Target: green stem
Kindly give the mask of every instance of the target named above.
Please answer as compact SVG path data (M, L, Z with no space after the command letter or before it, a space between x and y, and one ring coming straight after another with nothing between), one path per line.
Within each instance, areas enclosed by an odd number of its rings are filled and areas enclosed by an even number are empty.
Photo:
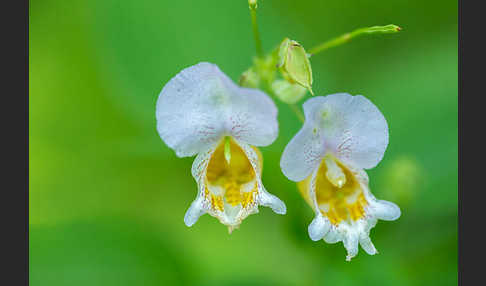
M289 104L289 105L291 109L296 115L299 120L303 123L305 122L305 117L303 113L296 104Z
M345 34L325 42L309 50L309 55L314 55L330 48L338 46L342 44L346 43L351 40L351 39L364 34L368 34L395 33L403 29L398 26L394 25L390 25L382 26L377 26L361 28Z
M256 5L251 5L249 6L250 10L253 31L253 33L255 42L256 52L258 58L263 58L264 55L261 41L258 29L257 19L256 10Z

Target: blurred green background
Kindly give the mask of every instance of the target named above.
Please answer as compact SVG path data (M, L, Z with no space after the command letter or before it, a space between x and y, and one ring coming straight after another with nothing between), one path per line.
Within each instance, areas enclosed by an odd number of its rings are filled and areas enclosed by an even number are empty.
M30 285L428 285L457 285L457 89L458 49L457 1L382 0L355 1L261 0L258 15L264 48L268 52L287 36L310 48L330 38L363 26L397 24L404 30L397 34L365 36L311 58L314 75L313 90L319 95L341 92L364 95L372 100L387 118L390 130L390 142L383 161L369 172L371 189L378 198L393 201L401 207L402 217L394 222L379 222L370 234L380 254L371 257L362 250L351 262L345 262L345 249L341 243L331 245L309 240L306 229L314 215L299 195L294 184L286 179L279 169L279 160L285 145L300 128L300 123L286 105L279 104L280 133L273 145L261 149L265 159L263 182L268 190L285 201L288 209L286 216L275 215L269 208L260 208L260 213L247 218L239 229L228 235L227 228L206 214L190 229L183 224L183 215L196 194L196 184L190 173L193 158L179 159L161 140L156 131L155 102L164 84L182 69L202 61L215 63L234 80L250 65L254 50L247 0L230 1L92 0L66 1L30 1L30 46L29 50L30 126Z

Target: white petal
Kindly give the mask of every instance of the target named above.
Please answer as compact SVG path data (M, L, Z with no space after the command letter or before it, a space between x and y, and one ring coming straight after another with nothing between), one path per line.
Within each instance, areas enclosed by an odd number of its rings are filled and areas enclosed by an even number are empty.
M391 202L383 200L377 200L375 201L371 201L370 203L369 210L372 215L379 219L387 221L391 221L395 220L399 218L401 214L400 208L395 204Z
M376 249L370 239L370 231L376 224L378 219L391 220L397 219L400 215L400 209L394 204L390 202L376 199L370 191L368 184L368 176L364 170L351 166L341 166L347 169L346 174L347 178L352 181L356 181L353 185L359 184L362 193L360 206L364 211L361 215L355 218L351 216L352 209L347 210L348 213L346 217L342 216L335 222L331 224L328 218L333 203L335 207L340 201L329 202L328 200L318 201L317 196L325 197L330 194L322 193L323 189L317 189L317 187L323 187L321 183L318 184L318 180L323 178L318 176L327 176L327 173L321 172L317 169L305 180L298 183L298 187L304 198L314 211L316 216L308 228L309 235L312 240L319 240L321 237L327 243L335 243L342 241L348 253L346 259L349 260L358 254L359 243L368 254L373 255L377 253ZM358 203L356 190L340 199L349 203L354 202ZM323 220L329 222L330 226L321 226ZM328 187L333 185L328 181ZM334 195L339 194L339 191L332 194Z
M206 172L207 166L214 150L215 146L210 147L212 148L198 154L194 161L192 166L191 173L198 185L198 189L197 198L192 202L190 207L186 212L184 219L185 224L190 227L197 222L198 218L202 215L207 212L205 205L204 198L203 193L204 195L205 186L204 179Z
M262 164L259 159L257 152L249 145L240 141L240 142L237 141L238 145L242 148L251 164L254 169L257 181L259 192L257 199L258 204L271 208L275 213L280 214L286 214L286 207L284 203L277 197L271 194L267 191L263 185L261 178Z
M180 72L165 85L160 94L157 102L156 109L157 129L162 139L170 148L174 149L179 157L191 156L206 148L220 139L221 135L224 131L224 121L221 120L223 115L221 108L217 108L221 103L228 92L223 83L226 76L215 65L207 63L201 63L187 68Z
M303 154L308 148L305 143L315 139L315 134L321 134L321 145L325 145L320 150L327 149L342 161L348 164L360 168L366 169L374 167L382 158L388 144L388 126L384 117L375 105L371 101L360 95L354 96L344 93L334 94L323 97L314 97L307 100L303 105L304 110L306 117L306 121L303 128L294 138L301 136L307 138L298 140L300 147L293 147L291 152L299 152ZM303 166L302 159L297 159L299 167ZM291 155L295 157L298 155Z
M341 241L341 236L338 232L336 228L332 227L331 228L327 234L323 236L325 237L323 238L326 243L333 244L338 242Z
M275 213L283 215L286 214L286 205L280 199L273 195L269 193L265 190L263 189L260 193L258 198L259 204L264 206L266 207L270 207Z
M214 145L208 149L199 153L198 154L195 159L192 165L191 172L193 177L198 183L202 181L204 178L207 167L212 155L215 150L217 146L217 144Z
M332 132L327 137L330 142L330 146L335 150L339 158L345 162L354 163L357 167L365 169L374 168L382 159L388 143L388 125L383 115L375 105L368 99L361 95L352 96L348 94L342 93L327 96L327 104L329 107L329 121L336 129L331 128Z
M369 236L369 234L362 233L360 236L359 243L361 246L365 251L367 253L370 255L374 255L374 254L378 253Z
M225 198L225 190L223 186L211 185L207 176L208 168L210 168L209 163L213 155L223 145L215 144L209 149L198 154L192 166L192 175L198 183L198 197L202 198L202 202L196 210L200 210L199 215L206 212L210 215L217 218L221 223L228 226L230 232L239 226L246 217L252 214L258 213L258 206L261 205L272 208L274 212L281 214L285 214L286 210L285 204L275 196L267 192L264 187L261 180L261 174L262 166L261 157L257 148L232 138L233 142L239 146L246 156L254 171L255 179L240 186L240 191L245 192L251 192L251 200L243 208L243 204L234 205L230 204ZM215 207L214 203L208 194L220 196L223 200L224 207ZM192 217L191 213L198 213L191 208L186 216ZM255 186L257 190L255 193Z
M347 252L346 261L349 261L358 254L358 239L359 237L357 233L352 232L345 236L343 240L344 247L346 248Z
M272 100L264 93L257 89L244 88L234 85L236 91L231 98L231 111L226 121L227 131L231 135L238 140L254 146L266 146L271 144L277 138L278 134L277 108Z
M242 210L242 206L239 204L235 206L234 206L230 204L224 203L224 212L223 219L226 223L228 225L235 226L240 224L242 219L238 216L240 215Z
M320 128L316 128L314 122L311 118L315 114L314 106L307 105L306 109L304 105L305 118L306 117L304 125L299 131L291 140L285 148L280 161L280 166L285 176L290 180L298 182L303 180L309 176L312 172L318 168L326 151L325 149L324 134ZM324 97L314 97L319 101Z
M277 110L272 100L264 93L258 90L239 87L214 64L202 62L183 70L168 82L161 91L157 103L156 109L157 129L163 141L181 157L194 155L214 144L225 134L230 134L239 139L252 145L261 146L271 144L276 138L278 133Z
M317 241L323 238L325 234L329 231L331 225L328 219L325 218L320 214L316 216L308 227L308 230L309 236L313 241Z
M184 221L187 226L190 227L194 224L196 223L200 216L204 214L205 212L203 204L203 198L199 196L196 200L192 202L184 217Z

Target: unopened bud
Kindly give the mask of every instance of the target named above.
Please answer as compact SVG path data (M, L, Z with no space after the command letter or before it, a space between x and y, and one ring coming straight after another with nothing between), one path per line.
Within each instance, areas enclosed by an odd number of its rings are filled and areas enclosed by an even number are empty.
M279 99L285 103L289 104L293 104L297 102L305 96L307 89L297 84L292 84L285 80L275 80L272 84L272 89L274 93Z
M253 88L257 88L258 87L260 82L260 78L258 74L255 72L254 68L251 68L242 73L242 74L239 79L239 85L243 87Z
M257 0L248 0L249 8L252 9L256 9L258 5Z
M398 32L402 30L402 28L396 25L390 24L391 25L381 26L375 26L367 28L366 28L362 31L365 33L371 34L376 33L394 33Z
M291 83L296 83L304 87L309 90L311 94L313 94L312 89L312 71L308 56L304 49L298 42L285 38L280 45L278 55L278 66L284 78Z

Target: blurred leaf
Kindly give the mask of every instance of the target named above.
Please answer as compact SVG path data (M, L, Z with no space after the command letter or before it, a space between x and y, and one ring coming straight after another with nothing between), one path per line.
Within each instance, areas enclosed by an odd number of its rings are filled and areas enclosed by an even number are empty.
M162 238L152 235L147 227L118 219L112 220L101 219L94 221L74 222L66 225L37 227L30 227L30 282L34 285L47 285L51 286L62 285L104 285L187 285L189 280L194 277L197 266L190 264L191 260L180 256L170 241L163 241L169 237Z

